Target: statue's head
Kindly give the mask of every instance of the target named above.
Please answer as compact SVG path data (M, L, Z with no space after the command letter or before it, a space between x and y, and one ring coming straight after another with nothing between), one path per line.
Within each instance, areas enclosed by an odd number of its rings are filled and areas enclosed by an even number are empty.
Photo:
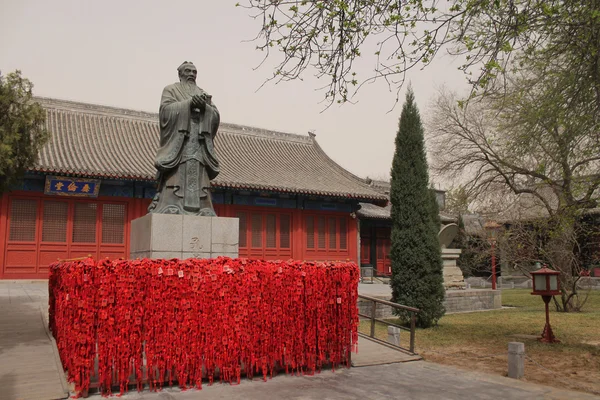
M180 82L186 82L195 83L197 75L197 70L193 63L188 61L184 61L178 68L178 71Z

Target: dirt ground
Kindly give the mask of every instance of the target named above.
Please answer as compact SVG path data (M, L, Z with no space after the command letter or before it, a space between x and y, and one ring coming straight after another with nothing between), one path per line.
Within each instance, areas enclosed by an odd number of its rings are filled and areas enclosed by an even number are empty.
M571 356L567 353L563 354L540 354L526 356L524 381L600 395L600 359L592 354ZM475 348L471 346L453 346L444 348L443 352L430 349L423 349L419 352L426 360L463 369L500 375L507 376L507 353L489 354L489 348Z
M587 305L583 312L563 313L551 310L551 323L556 337L562 341L558 344L544 344L536 340L540 335L544 325L544 307L538 296L531 296L530 291L521 289L502 290L502 301L505 309L482 312L453 314L443 316L436 326L426 329L416 329L416 352L429 361L469 370L506 376L508 367L507 355L509 342L521 342L525 344L526 363L524 381L600 395L600 291L592 291L589 295ZM387 340L387 326L379 323L376 327L376 335L383 340ZM364 320L360 327L361 332L368 334L369 322Z

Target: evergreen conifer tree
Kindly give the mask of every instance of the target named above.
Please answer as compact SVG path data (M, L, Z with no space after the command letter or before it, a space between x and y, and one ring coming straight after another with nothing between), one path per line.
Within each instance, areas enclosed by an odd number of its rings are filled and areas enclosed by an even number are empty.
M429 187L428 169L424 144L424 132L412 89L409 87L400 117L399 128L395 141L395 151L391 173L391 213L392 223L391 246L392 277L390 282L392 289L392 302L418 308L422 311L417 315L417 326L428 327L436 323L445 314L444 304L443 269L438 234L440 228L437 204L431 199L436 195ZM408 319L408 313L400 313L399 317L404 320Z
M39 151L49 138L49 134L45 127L46 114L41 105L33 101L32 84L29 80L21 76L21 71L17 71L4 75L0 74L0 194L11 189L22 177L27 168L32 167L36 160Z

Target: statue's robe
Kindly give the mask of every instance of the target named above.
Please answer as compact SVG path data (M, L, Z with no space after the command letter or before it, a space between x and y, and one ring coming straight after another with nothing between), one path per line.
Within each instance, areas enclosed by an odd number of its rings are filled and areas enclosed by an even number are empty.
M163 91L159 113L160 129L160 145L154 162L158 172L158 192L149 208L149 212L160 213L202 215L215 215L210 194L210 181L219 174L219 164L214 148L213 141L219 127L220 117L216 106L209 101L203 109L191 109L192 96L196 94L201 95L206 93L194 84L184 83L176 83L166 87Z

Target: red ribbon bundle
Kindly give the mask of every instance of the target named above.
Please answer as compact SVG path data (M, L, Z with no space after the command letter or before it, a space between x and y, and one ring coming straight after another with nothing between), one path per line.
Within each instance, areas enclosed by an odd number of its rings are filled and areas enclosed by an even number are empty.
M217 373L221 381L239 384L241 375L245 373L250 378L258 371L265 381L278 368L284 368L286 372L312 374L326 364L349 366L350 350L356 350L358 321L357 300L358 267L352 263L273 262L220 257L216 259L162 260L102 260L96 264L92 259L75 262L53 263L50 269L50 327L56 339L61 359L69 377L80 393L89 389L97 358L97 382L103 394L111 394L111 386L119 386L122 394L132 382L141 390L146 381L152 390L160 390L164 383L178 383L181 388L201 387L203 377L212 383Z
M64 367L68 372L69 380L74 383L78 392L87 391L94 368L96 338L96 289L93 283L96 270L94 261L90 259L77 262L54 263L50 265L49 288L49 326L56 340L58 350Z

